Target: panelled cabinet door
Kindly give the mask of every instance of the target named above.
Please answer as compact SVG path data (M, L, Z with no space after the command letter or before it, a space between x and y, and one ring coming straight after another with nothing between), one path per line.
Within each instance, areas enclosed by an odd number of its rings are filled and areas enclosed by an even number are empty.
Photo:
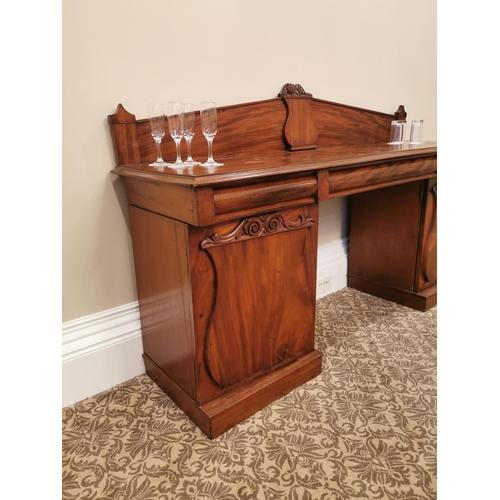
M418 293L437 283L437 179L435 176L424 183L422 223L422 231L420 241L420 246L416 272L415 287Z
M201 240L199 252L208 254L212 273L207 269L204 275L214 277L214 294L204 294L212 300L210 313L203 315L210 318L204 336L204 363L210 376L220 388L224 389L313 351L314 344L317 225L318 205L314 205L256 216L215 226L212 235ZM196 295L199 280L195 279L194 285Z

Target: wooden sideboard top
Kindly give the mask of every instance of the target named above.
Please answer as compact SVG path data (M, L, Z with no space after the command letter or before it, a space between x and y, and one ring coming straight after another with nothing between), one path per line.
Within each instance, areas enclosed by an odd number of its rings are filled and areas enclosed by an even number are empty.
M349 144L298 151L258 152L245 152L224 156L217 155L217 141L214 140L214 158L225 165L210 170L205 167L199 166L174 169L167 167L161 171L144 163L121 165L114 168L111 172L126 177L133 177L160 182L193 186L215 185L266 177L311 171L328 170L340 170L344 168L405 159L409 160L437 155L437 142L427 142L417 145L404 144L400 145L390 145L386 143L364 144ZM197 160L206 160L198 157Z

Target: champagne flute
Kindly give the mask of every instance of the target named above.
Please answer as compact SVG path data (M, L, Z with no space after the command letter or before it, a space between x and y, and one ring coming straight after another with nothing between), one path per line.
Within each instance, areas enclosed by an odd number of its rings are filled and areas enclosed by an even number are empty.
M201 164L202 166L211 167L221 166L224 164L214 161L212 154L212 143L217 131L217 117L216 102L202 102L200 109L201 125L203 134L207 140L208 146L208 158L206 162Z
M193 138L195 131L195 120L194 105L191 103L184 103L184 138L187 144L188 157L184 163L185 166L193 166L201 164L196 161L194 161L191 155L191 142Z
M157 160L153 163L148 166L161 167L170 165L162 159L161 146L161 142L165 132L165 117L162 103L151 103L148 105L149 111L149 118L151 133L156 145L157 151Z
M183 102L167 102L167 114L169 130L170 134L176 145L176 161L168 166L176 168L185 166L181 159L180 150L180 143L184 134L184 123Z

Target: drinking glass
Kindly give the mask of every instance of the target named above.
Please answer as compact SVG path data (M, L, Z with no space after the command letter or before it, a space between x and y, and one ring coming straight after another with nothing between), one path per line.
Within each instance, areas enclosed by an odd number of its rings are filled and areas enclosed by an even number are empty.
M392 120L391 125L390 142L387 144L394 145L399 145L405 143L404 138L404 134L405 130L406 122L405 120Z
M217 131L217 117L216 102L201 102L200 112L202 132L206 139L208 144L208 160L200 165L208 167L222 166L224 164L214 161L212 154L212 143Z
M423 143L422 138L423 120L412 120L410 134L409 144L421 144Z
M184 103L184 138L187 144L187 148L188 154L186 161L184 163L185 166L192 166L199 165L201 162L194 161L191 155L191 142L193 138L195 131L195 118L194 105L191 103Z
M151 133L156 145L157 151L157 160L153 163L148 166L161 167L170 165L162 159L161 148L161 142L165 132L165 117L162 103L151 103L148 105L149 111L149 118Z
M176 145L176 161L168 166L176 168L185 166L181 159L180 150L180 143L184 134L184 110L182 102L167 102L167 114L169 130L170 134Z

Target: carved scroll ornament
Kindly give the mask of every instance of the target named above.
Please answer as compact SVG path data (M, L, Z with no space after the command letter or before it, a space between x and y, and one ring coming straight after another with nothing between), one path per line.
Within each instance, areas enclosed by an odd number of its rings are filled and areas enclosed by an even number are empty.
M278 97L292 96L312 96L312 94L306 92L303 87L299 84L294 84L288 83L283 86L281 91L278 95Z
M282 214L278 213L271 213L247 218L242 221L233 231L226 235L220 235L216 233L210 237L204 239L200 244L203 249L263 236L285 231L299 229L311 226L315 223L313 219L307 216L300 215L295 221L290 220Z

